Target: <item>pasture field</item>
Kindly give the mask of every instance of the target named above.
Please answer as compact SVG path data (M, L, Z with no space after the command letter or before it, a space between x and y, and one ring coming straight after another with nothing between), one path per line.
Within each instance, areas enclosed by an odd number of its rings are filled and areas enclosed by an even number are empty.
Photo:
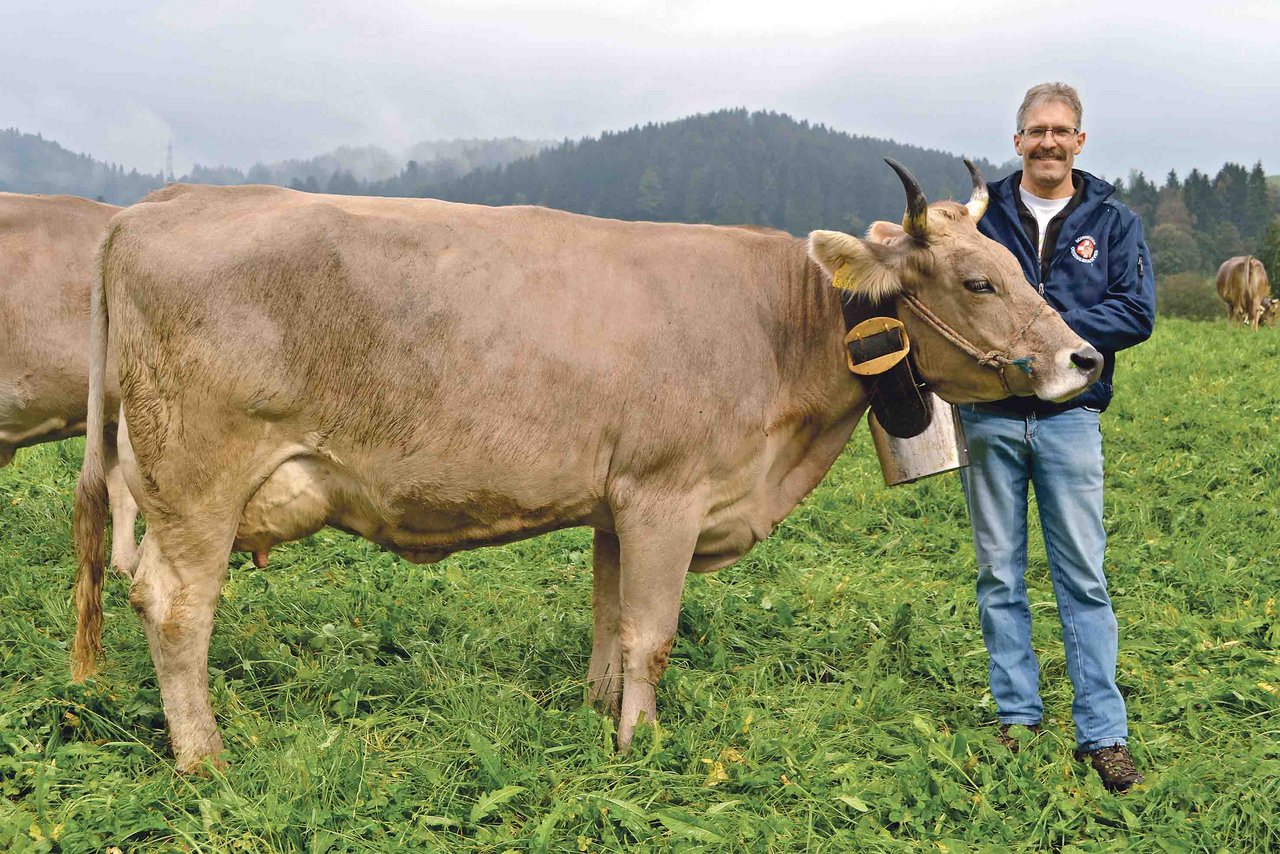
M97 680L74 686L67 677L73 559L69 538L71 498L83 442L24 450L0 479L0 848L12 851L884 851L1276 851L1280 844L1280 334L1168 318L1150 342L1122 356L1117 402L1105 416L1110 585L1121 628L1120 682L1130 707L1133 750L1148 782L1123 798L1104 793L1094 773L1071 759L1070 693L1043 549L1034 541L1029 579L1047 715L1045 731L1013 755L996 743L973 587L974 558L957 477L950 475L891 490L883 487L865 426L817 491L737 566L688 582L672 664L659 687L660 725L643 728L629 755L614 755L611 722L582 705L591 629L589 531L574 530L417 568L347 535L329 531L276 550L266 571L234 555L211 651L211 686L231 765L225 773L181 777L173 769L147 646L118 577L108 581L105 667Z

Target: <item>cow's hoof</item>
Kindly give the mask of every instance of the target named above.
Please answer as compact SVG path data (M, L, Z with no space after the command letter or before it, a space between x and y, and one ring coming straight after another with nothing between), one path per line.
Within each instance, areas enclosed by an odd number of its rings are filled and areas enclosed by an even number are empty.
M620 719L621 705L621 693L610 692L597 695L593 692L587 699L587 705L601 715L612 718L616 725Z
M182 759L175 764L179 773L193 776L208 777L215 772L222 773L228 769L228 762L216 754L204 754L194 758Z

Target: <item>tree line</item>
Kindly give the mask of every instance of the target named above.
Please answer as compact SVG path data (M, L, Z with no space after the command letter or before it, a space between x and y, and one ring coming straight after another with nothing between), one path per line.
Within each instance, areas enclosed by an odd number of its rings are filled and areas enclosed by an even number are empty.
M435 198L492 205L533 204L617 219L766 225L800 235L819 227L861 232L873 219L899 218L904 202L902 186L882 160L892 156L907 165L931 198L967 198L972 184L966 170L954 154L874 138L855 136L781 114L733 109L698 115L667 123L645 125L558 145L495 168L478 169L456 176L440 176L411 161L400 174L384 181L361 182L348 173L334 173L328 182L294 182L296 190ZM989 175L1000 167L981 159L977 164Z
M1236 163L1226 163L1213 178L1195 168L1183 180L1172 170L1159 187L1140 172L1133 172L1128 181L1118 183L1119 197L1142 217L1157 271L1161 275L1191 274L1212 275L1224 259L1237 255L1252 254L1260 257L1269 269L1280 275L1280 207L1275 190L1269 185L1261 162L1248 169Z
M859 233L874 219L897 219L904 205L902 187L882 159L891 156L908 166L931 199L968 197L971 182L959 158L951 153L849 134L773 112L729 109L548 146L516 140L453 141L440 150L418 146L429 161L411 160L389 177L366 179L340 164L380 157L378 149L340 151L308 160L256 165L246 173L234 168L196 166L183 180L199 183L277 183L305 191L355 195L426 197L493 205L535 204L609 218L766 225L800 235L818 227ZM1280 276L1280 194L1268 181L1261 162L1247 167L1227 162L1214 177L1194 169L1183 179L1171 171L1159 186L1137 171L1118 183L1118 197L1142 216L1158 276L1210 276L1225 257L1253 253ZM69 192L127 205L164 183L163 175L133 172L61 149L56 143L12 129L0 133L0 188L21 192ZM998 177L1018 167L1016 159L999 165L978 160L987 177Z
M892 156L908 166L931 199L968 197L969 175L954 154L844 133L775 113L725 110L662 124L648 124L575 142L570 141L498 167L446 177L410 162L400 174L380 182L361 182L348 172L334 172L328 181L293 182L294 188L319 192L429 197L491 205L534 204L611 218L766 225L801 235L815 228L835 228L858 233L874 219L896 218L903 204L902 188L881 159ZM1142 217L1158 275L1212 275L1223 260L1234 255L1255 254L1280 276L1280 196L1259 162L1250 168L1226 162L1213 178L1195 168L1183 180L1172 170L1159 186L1137 171L1116 182L1118 197ZM979 159L979 166L991 178L1019 168L1016 160L997 165Z

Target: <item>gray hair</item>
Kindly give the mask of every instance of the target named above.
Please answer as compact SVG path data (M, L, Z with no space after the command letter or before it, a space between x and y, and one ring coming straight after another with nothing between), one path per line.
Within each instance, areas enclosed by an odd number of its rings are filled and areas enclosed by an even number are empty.
M1077 128L1081 127L1082 117L1082 104L1078 93L1074 87L1061 82L1048 82L1032 86L1026 93L1017 113L1017 129L1020 133L1025 124L1026 116L1030 109L1045 103L1060 102L1071 108L1074 114Z

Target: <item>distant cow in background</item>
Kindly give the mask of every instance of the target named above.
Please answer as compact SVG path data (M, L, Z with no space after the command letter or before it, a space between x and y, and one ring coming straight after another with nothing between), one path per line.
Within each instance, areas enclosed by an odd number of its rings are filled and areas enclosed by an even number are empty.
M1269 297L1270 287L1267 273L1261 261L1252 256L1235 256L1222 263L1217 274L1217 291L1227 306L1228 321L1238 320L1257 329L1267 308L1266 301Z
M18 448L84 434L88 393L90 290L96 271L94 258L107 222L120 208L72 196L47 196L0 193L0 468L11 462ZM115 426L106 434L109 490L113 516L113 564L127 574L137 553L132 533L138 510L115 464ZM108 420L114 425L119 398L113 362L109 370L105 398Z

